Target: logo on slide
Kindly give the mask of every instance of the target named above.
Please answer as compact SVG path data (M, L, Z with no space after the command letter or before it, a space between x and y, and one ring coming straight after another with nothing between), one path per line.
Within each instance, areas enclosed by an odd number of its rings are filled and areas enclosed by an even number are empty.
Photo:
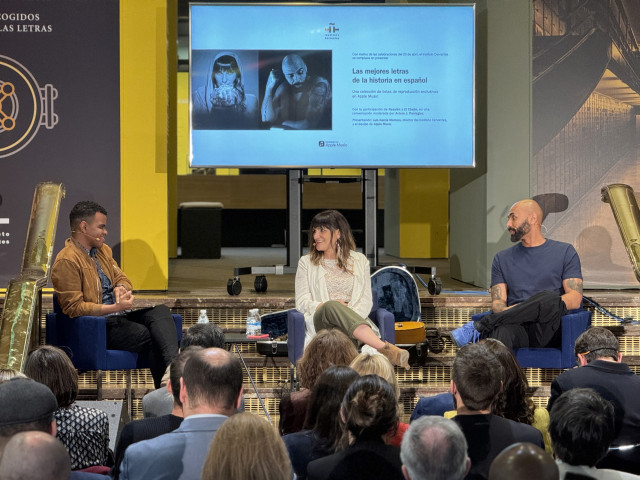
M339 39L339 33L338 33L340 29L336 27L336 23L330 22L328 26L324 29L325 35L325 39L328 39L332 40Z
M42 124L48 129L53 129L58 122L58 116L54 112L53 104L58 95L57 90L49 83L40 88L32 73L19 62L9 57L0 55L0 158L7 157L21 151L34 137Z

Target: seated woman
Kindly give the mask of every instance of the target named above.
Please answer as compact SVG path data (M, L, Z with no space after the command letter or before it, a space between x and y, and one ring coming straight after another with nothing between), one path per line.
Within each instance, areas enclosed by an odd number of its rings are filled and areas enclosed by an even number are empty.
M308 465L308 479L313 480L335 479L368 480L376 478L384 478L385 480L404 479L401 468L400 450L397 446L385 444L384 439L390 430L394 429L398 422L398 410L395 392L387 381L376 375L365 375L355 380L346 392L342 402L340 414L343 421L343 431L338 452L329 456L312 461Z
M331 366L322 373L311 390L311 396L305 422L305 430L284 436L283 439L288 451L294 471L299 480L307 479L307 465L311 461L334 453L342 434L341 423L339 415L340 407L345 393L352 382L359 378L358 373L348 366Z
M111 459L111 453L109 449L109 428L108 417L106 413L98 409L82 407L74 404L78 393L78 374L69 357L59 348L48 345L43 345L30 353L25 363L24 373L32 379L49 387L56 397L58 404L58 410L54 413L57 429L57 437L64 445L69 453L72 470L85 469L94 466L103 466L108 464Z
M349 224L343 215L335 210L327 210L314 215L309 230L309 254L302 256L299 261L295 279L295 297L296 309L305 315L305 346L309 343L318 330L336 328L347 334L359 347L363 345L384 355L394 364L409 369L409 352L380 339L379 331L375 325L368 317L372 307L370 268L369 262L365 256L355 250L355 242Z
M342 365L347 366L359 354L353 343L344 333L336 329L319 331L307 347L298 361L297 368L301 389L282 396L279 406L279 430L281 435L302 431L312 389L320 375L329 367L335 365Z
M247 412L235 414L223 422L211 443L202 471L202 480L291 480L293 475L291 466L284 443L274 428L265 419Z
M350 366L361 375L374 374L379 376L387 381L393 388L396 395L396 400L399 401L400 391L395 372L393 367L387 358L381 355L362 352L351 362ZM385 438L386 443L400 447L402 440L404 434L410 425L399 421L396 426Z

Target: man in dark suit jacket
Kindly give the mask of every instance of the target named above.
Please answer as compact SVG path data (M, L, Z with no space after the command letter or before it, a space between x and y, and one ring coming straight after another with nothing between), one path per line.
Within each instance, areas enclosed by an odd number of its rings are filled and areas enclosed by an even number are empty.
M640 444L640 378L622 360L622 355L619 351L619 342L610 330L600 327L592 327L581 334L576 341L574 350L580 366L566 371L554 379L551 386L551 395L546 408L550 411L556 400L562 393L575 388L591 388L614 406L616 435L612 443L613 448L605 458L598 464L598 468L607 468L640 474L640 446L633 449L618 448Z
M180 400L183 406L184 419L179 428L171 432L157 437L132 444L126 451L120 467L120 480L151 478L156 480L193 479L201 478L202 468L211 442L218 429L227 417L232 415L240 404L243 378L240 361L228 351L217 348L199 350L186 361L180 384Z
M457 415L453 418L464 434L468 444L468 455L471 460L471 468L465 479L487 479L491 462L505 448L517 442L527 442L532 443L544 449L542 434L534 427L491 414L492 405L502 388L503 368L500 362L482 342L467 345L459 350L453 363L451 389L457 403Z

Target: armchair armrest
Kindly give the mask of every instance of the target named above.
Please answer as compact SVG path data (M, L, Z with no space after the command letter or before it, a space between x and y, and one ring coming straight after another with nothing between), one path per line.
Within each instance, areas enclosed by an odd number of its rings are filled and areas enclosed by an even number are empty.
M75 367L80 370L106 369L106 363L106 324L106 318L97 316L84 316L72 318L59 313L47 315L47 343L57 345L68 353L73 352L70 357Z
M287 348L289 361L296 366L298 360L302 355L304 349L305 335L305 326L304 315L295 309L291 309L287 311Z

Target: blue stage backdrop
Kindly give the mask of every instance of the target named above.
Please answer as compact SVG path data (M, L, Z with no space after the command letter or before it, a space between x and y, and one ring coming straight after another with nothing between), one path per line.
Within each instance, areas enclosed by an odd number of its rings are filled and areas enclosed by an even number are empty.
M6 288L10 279L19 273L34 190L37 183L45 181L62 182L66 188L66 197L62 203L54 253L59 251L69 234L68 215L73 205L80 200L93 200L103 204L109 213L109 245L119 245L120 230L119 11L119 0L74 0L52 1L30 0L2 0L0 7L0 288Z

